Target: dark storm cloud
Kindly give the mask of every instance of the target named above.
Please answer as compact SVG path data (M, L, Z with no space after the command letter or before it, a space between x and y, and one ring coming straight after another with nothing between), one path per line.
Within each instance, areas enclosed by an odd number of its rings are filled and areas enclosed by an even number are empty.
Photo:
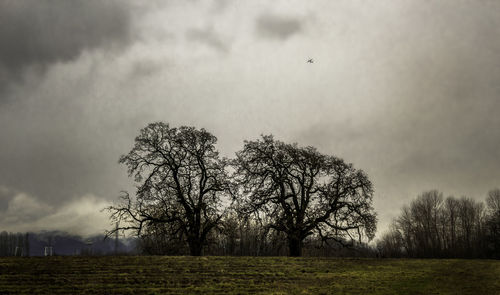
M278 15L264 14L257 18L256 29L259 36L262 37L272 39L285 40L295 34L299 33L302 29L302 23L300 19L292 17Z
M191 29L186 32L186 36L188 40L201 43L206 45L212 48L222 52L228 52L228 45L222 41L220 37L214 32L212 28L206 28L204 29Z
M70 1L58 0L40 0L36 1L18 0L7 1L0 1L0 92L12 83L21 80L26 70L31 69L43 71L48 65L59 62L67 62L76 58L85 50L106 47L121 46L129 41L131 17L126 2L85 0L74 0Z
M82 207L79 197L89 193L103 200L114 200L121 189L134 190L124 168L117 163L118 157L129 150L138 130L150 121L162 120L177 125L190 125L209 128L220 138L220 150L231 157L245 139L252 139L260 133L273 133L284 140L317 147L320 151L338 156L366 171L374 182L376 190L375 205L381 219L381 232L389 222L390 212L394 212L424 190L437 189L458 195L464 194L481 199L489 189L499 186L500 140L498 129L500 122L500 2L457 0L427 1L351 1L298 2L298 7L290 4L273 6L266 15L254 4L227 5L226 10L214 8L206 20L195 7L197 2L172 6L162 12L164 1L150 2L140 9L148 12L141 15L121 2L73 1L0 1L0 89L26 77L26 83L16 83L9 95L20 103L3 104L0 91L0 220L8 210L12 225L24 206L33 211L60 216L61 223L49 218L29 225L63 224L71 218L58 212L78 212ZM135 41L135 33L141 36L140 43L113 59L98 53ZM31 69L48 69L42 83L30 83L35 75L43 72ZM313 66L304 62L310 53L316 61ZM74 210L60 207L76 203ZM199 54L210 49L219 54ZM214 28L199 25L217 22ZM81 54L92 49L94 54ZM89 196L89 203L97 203Z

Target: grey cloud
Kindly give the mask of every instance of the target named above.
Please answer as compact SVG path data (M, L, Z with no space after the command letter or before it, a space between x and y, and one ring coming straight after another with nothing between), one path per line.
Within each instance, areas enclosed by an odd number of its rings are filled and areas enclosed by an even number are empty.
M301 20L294 17L275 15L265 14L258 17L256 25L257 32L259 36L265 38L274 39L285 40L289 38L293 35L301 32L303 25Z
M230 1L228 0L214 0L213 5L212 7L213 11L218 13L223 11L227 8L230 3Z
M130 40L131 15L126 2L86 0L65 1L61 0L41 0L37 1L17 0L0 1L0 39L3 43L0 47L0 91L8 86L13 82L21 80L25 71L31 69L43 71L48 65L59 62L68 62L78 57L83 51L104 47L122 46Z
M35 197L18 191L8 202L8 207L4 210L0 216L0 229L13 232L19 232L51 230L61 230L86 236L96 234L101 234L107 229L109 229L109 222L107 212L101 210L111 204L91 194L84 195L68 202L61 206L57 207L46 204Z
M5 211L6 211L10 202L14 197L16 193L16 192L4 186L0 185L0 212Z
M201 43L206 45L212 48L222 52L227 52L229 49L227 44L222 41L220 37L216 34L212 28L207 28L203 29L191 29L186 32L187 39L192 41Z
M164 62L148 59L143 59L137 61L133 63L131 67L130 76L131 78L135 78L150 77L160 72L164 66L169 66Z
M389 210L397 210L424 190L437 189L459 196L463 194L483 201L487 191L499 185L500 138L498 134L500 102L500 39L496 37L500 35L500 6L498 2L443 1L437 2L414 1L398 7L376 11L368 17L364 16L345 26L348 34L338 35L340 47L349 44L349 52L340 59L352 67L343 74L348 78L341 78L349 87L344 96L332 96L332 101L345 101L350 107L326 104L315 125L306 127L297 133L297 141L314 145L352 161L358 168L365 169L374 180L376 191L375 203L384 224L388 224Z
M138 23L137 30L147 38L116 59L109 59L101 55L84 55L75 62L51 68L41 84L23 82L12 96L25 98L21 103L0 106L0 215L10 207L9 224L15 224L15 207L26 201L36 211L43 209L29 198L49 206L48 219L40 218L26 223L26 227L62 224L70 218L59 208L88 193L105 200L115 199L120 189L134 190L124 168L117 163L117 157L129 150L138 130L150 121L161 120L177 125L193 125L207 128L219 137L220 150L228 156L240 148L242 140L255 138L260 133L274 133L280 139L318 147L322 152L339 156L366 171L374 182L376 190L375 204L383 225L389 223L390 214L397 214L400 207L423 190L437 189L457 195L465 194L480 199L490 189L499 185L500 143L497 128L500 124L500 38L500 2L448 0L438 2L417 0L388 6L375 2L347 0L311 4L315 18L291 17L298 11L307 15L309 9L287 5L272 7L281 14L260 15L255 23L255 4L218 14L217 30L196 25L214 22L213 13L205 20L191 3L180 10L166 9L167 14L153 15L154 19ZM22 39L45 50L24 52L7 65L3 38L8 30L2 25L0 80L11 82L16 71L19 79L30 68L46 68L54 63L72 61L85 50L105 48L129 41L128 33L107 33L99 28L89 44L80 37L67 33L64 38L76 38L80 43L60 41L64 48L50 47L48 41L61 38L50 33L56 29L35 25L38 11L45 11L37 18L46 19L48 9L36 8L26 15L32 21L22 21L5 12L6 3L18 7L17 2L0 2L0 23L6 24L5 16L20 23L19 31L31 37ZM306 42L293 42L276 56L278 42L269 42L253 47L255 40L246 34L249 30L263 40L289 40L304 31L311 32ZM152 29L180 32L187 42L166 42ZM213 48L217 53L232 49L233 55L199 56L199 48ZM86 4L69 1L56 11L79 4L95 7L113 6L107 2ZM310 51L317 62L311 67L301 57ZM248 19L241 19L231 12L247 12ZM81 72L95 67L95 72L82 78ZM56 3L43 0L31 4L37 6ZM2 185L21 190L22 194L1 188ZM60 20L65 25L75 26L75 20ZM74 208L84 208L76 200ZM86 12L81 14L97 22ZM225 58L223 67L217 58ZM206 14L207 6L200 6ZM273 55L272 62L265 58Z

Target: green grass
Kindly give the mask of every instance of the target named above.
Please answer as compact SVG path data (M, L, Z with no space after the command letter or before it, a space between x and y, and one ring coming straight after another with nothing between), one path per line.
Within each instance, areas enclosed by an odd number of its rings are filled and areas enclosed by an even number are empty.
M31 258L0 258L0 294L20 293L29 294L212 294L500 294L500 261L488 260L469 260L369 259L301 258L273 257L181 257L126 256L122 257L63 257Z

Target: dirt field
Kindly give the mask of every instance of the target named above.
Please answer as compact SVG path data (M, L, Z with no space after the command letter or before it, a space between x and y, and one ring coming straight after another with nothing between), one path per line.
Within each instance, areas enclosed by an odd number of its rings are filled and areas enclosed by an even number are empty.
M123 257L94 257L0 258L0 294L200 294L500 294L500 261L486 260L427 260L405 259L354 259L263 257L177 257L125 256Z

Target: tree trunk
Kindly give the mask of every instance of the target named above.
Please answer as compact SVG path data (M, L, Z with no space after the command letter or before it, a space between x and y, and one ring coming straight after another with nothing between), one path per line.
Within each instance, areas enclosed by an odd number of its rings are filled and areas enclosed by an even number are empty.
M302 256L302 239L295 237L289 237L288 240L289 252L289 256L294 257L298 257Z
M201 256L202 254L203 243L197 240L191 240L189 241L188 242L190 251L190 255L193 256Z

